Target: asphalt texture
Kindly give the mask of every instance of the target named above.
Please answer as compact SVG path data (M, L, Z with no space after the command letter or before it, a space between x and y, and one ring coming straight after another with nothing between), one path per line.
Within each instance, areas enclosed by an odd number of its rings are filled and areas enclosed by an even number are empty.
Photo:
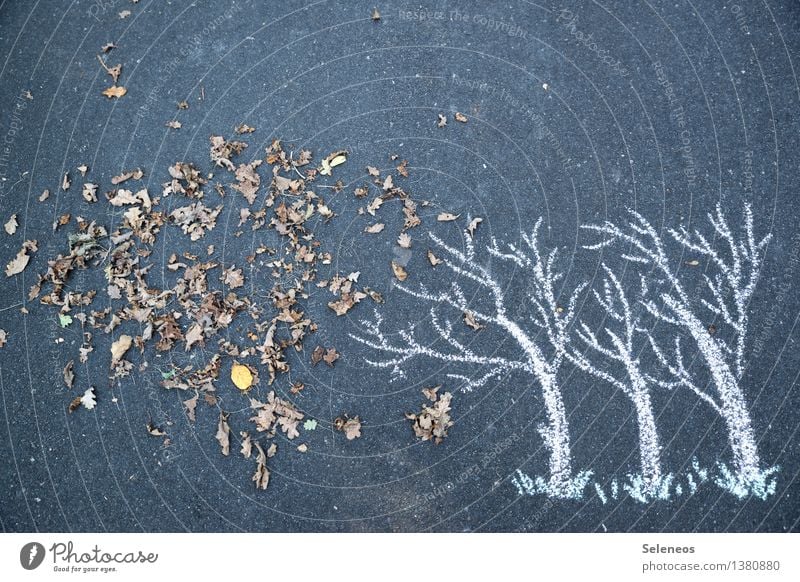
M724 3L700 0L542 4L530 2L379 3L380 21L370 19L375 2L308 2L108 0L60 2L2 0L0 9L0 219L18 215L17 234L0 233L3 264L13 259L25 239L37 239L38 249L24 273L1 279L0 322L8 341L0 350L0 527L5 531L789 531L800 527L798 300L798 190L800 86L797 76L800 11L792 2ZM273 387L320 424L291 443L279 434L268 490L254 489L252 459L221 455L215 437L218 410L200 404L195 424L186 420L179 393L162 389L160 372L188 354L131 354L136 366L147 360L148 370L108 382L108 336L96 332L93 359L76 367L76 388L66 389L60 371L82 343L79 325L60 327L56 310L27 299L28 290L49 259L66 250L68 226L53 232L51 223L65 213L119 225L121 211L83 202L77 165L86 164L101 193L111 189L110 178L123 170L142 167L150 194L158 194L171 164L185 159L210 172L208 136L230 136L241 122L257 128L242 159L256 159L273 139L313 151L317 159L338 148L350 151L348 161L333 172L347 187L329 200L338 218L320 227L316 236L336 256L329 272L361 271L360 282L382 292L387 302L379 307L390 330L415 322L425 334L427 306L394 288L389 260L406 262L411 283L441 284L445 274L427 269L425 232L433 231L462 249L466 216L483 217L477 236L516 242L542 216L544 246L558 249L564 294L582 281L598 285L602 260L622 269L618 255L581 250L589 236L578 225L624 217L626 206L640 211L660 230L685 224L702 229L718 201L736 222L746 201L753 205L756 233L773 235L752 301L743 385L764 467L778 466L776 491L766 499L736 498L712 484L666 501L639 503L624 495L603 500L590 487L581 501L519 495L514 474L547 475L547 453L536 427L545 415L540 392L531 377L512 372L468 393L446 374L477 375L480 371L416 357L401 381L365 363L371 352L348 337L373 310L366 303L337 318L314 292L305 307L320 327L303 354L290 354L291 378L309 386L299 395L289 394L289 379L281 376ZM560 374L576 468L589 469L604 487L638 468L636 426L629 399L608 385L565 365ZM654 390L653 400L666 470L682 475L695 459L706 468L731 459L723 421L691 392ZM352 189L365 181L365 165L393 168L392 153L409 160L409 178L399 180L417 200L427 200L409 258L394 245L402 221L398 209L385 212L386 233L367 237ZM162 256L215 244L221 263L241 265L254 246L275 240L266 230L235 237L241 199L229 196L216 229L195 245L172 231L155 246L150 281L166 279ZM453 427L441 445L416 440L403 413L420 409L422 388L436 383L453 392ZM248 428L246 403L224 374L217 387L235 435ZM116 44L107 61L121 64L126 96L111 100L100 94L111 83L95 57L109 41ZM474 353L514 355L514 343L489 328L466 336ZM496 267L516 316L525 317L525 274ZM246 272L248 291L263 302L271 285L268 269L256 264ZM361 416L364 436L350 442L330 424L341 413ZM317 344L336 347L342 356L334 368L311 367L307 352ZM86 271L70 282L76 290L100 288L94 308L106 307L101 273ZM97 388L97 408L67 413L69 400L91 384ZM598 324L597 311L588 300L579 304L580 317ZM171 444L146 432L148 421L166 430ZM227 331L234 342L247 330L245 321ZM461 217L441 224L434 217L445 210ZM487 305L487 297L469 293L476 310ZM67 193L58 188L66 171L74 182ZM196 364L211 354L210 346L193 355ZM624 284L634 290L639 282L629 273ZM447 127L437 128L437 114L447 115ZM176 118L183 126L177 130L164 126Z

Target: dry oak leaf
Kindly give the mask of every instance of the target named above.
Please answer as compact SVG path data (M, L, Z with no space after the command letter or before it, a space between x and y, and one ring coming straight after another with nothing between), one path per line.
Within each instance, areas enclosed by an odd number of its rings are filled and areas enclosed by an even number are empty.
M62 373L64 382L68 389L73 387L75 377L74 372L74 360L70 360L65 366Z
M401 248L410 249L412 241L410 236L406 233L402 233L398 236L397 243Z
M91 410L96 406L96 400L94 392L94 387L89 387L79 399L80 402L86 409Z
M326 349L321 346L317 346L311 354L311 359L312 365L316 366L320 361L324 361L329 367L333 367L336 360L339 359L340 355L335 348L330 348Z
M467 231L471 237L473 237L476 229L477 229L478 225L483 222L483 219L479 217L475 217L477 218L472 219L469 224L467 228Z
M375 234L379 233L383 231L385 227L385 223L375 223L375 224L365 227L364 232L371 234Z
M406 418L412 421L412 428L416 436L422 440L433 440L435 444L440 444L447 435L447 431L453 424L449 414L452 397L452 393L446 392L430 405L423 405L420 414L406 413ZM430 398L431 394L424 391L426 397Z
M467 123L468 119L465 115L459 112L454 113L454 118L458 121L462 123Z
M13 235L16 231L19 225L17 221L17 215L14 213L4 225L4 228L8 235Z
M240 435L242 439L241 445L240 452L245 458L250 458L252 450L252 440L247 431L241 431Z
M255 446L258 452L257 459L257 468L252 478L255 483L256 488L264 490L268 487L270 477L270 473L266 466L267 456L261 447L258 443L254 443ZM273 442L273 447L275 446Z
M444 222L455 221L459 216L460 215L455 215L451 213L443 212L444 213L440 213L437 217L438 222Z
M26 253L27 249L24 247L17 253L16 257L7 264L5 272L7 277L10 277L20 273L26 268L30 260L30 256Z
M222 454L228 457L230 450L230 428L227 422L227 416L224 412L220 411L220 415L218 423L218 427L216 435L216 439L220 445Z
M476 320L474 314L468 310L463 313L465 324L472 329L476 331L484 328L485 326L481 324Z
M234 384L239 390L244 391L248 390L253 385L254 375L248 366L235 362L232 367L231 372L231 379Z
M147 432L152 436L160 437L161 436L165 436L166 434L162 429L154 424L151 420L146 425Z
M196 418L196 407L198 402L199 396L198 392L193 397L183 401L183 406L186 412L187 417L190 422L195 422Z
M435 256L435 255L431 250L427 250L427 257L431 265L435 267L436 266L444 261Z
M359 416L357 416L350 418L346 415L338 417L334 420L334 427L345 434L347 440L352 440L361 437L361 422Z
M121 360L132 344L133 338L129 335L123 334L117 340L113 342L110 349L112 356L112 366Z
M334 367L334 362L339 359L340 355L335 348L329 348L324 352L326 353L322 356L322 360L330 367Z
M407 271L401 265L394 261L391 261L391 267L394 275L398 281L404 281L407 279L408 275Z
M322 175L331 175L332 168L333 168L346 162L348 152L345 150L340 150L330 154L322 160L319 172Z
M127 93L127 89L122 86L116 86L116 85L106 89L101 93L109 99L114 98L120 98Z

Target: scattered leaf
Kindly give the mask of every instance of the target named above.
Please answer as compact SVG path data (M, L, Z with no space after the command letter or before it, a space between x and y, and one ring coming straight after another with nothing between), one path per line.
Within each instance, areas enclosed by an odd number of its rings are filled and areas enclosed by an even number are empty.
M59 316L59 323L62 328L65 328L72 324L73 320L73 319L70 315L62 313L59 313L58 318Z
M443 261L437 257L435 255L431 250L427 250L427 257L431 265L435 267L436 266L442 263Z
M7 333L4 329L0 329L0 348L4 347L6 345L7 341Z
M307 430L312 431L316 429L318 424L316 420L312 419L308 419L304 422L303 426L304 430Z
M172 121L168 121L165 125L170 128L173 129L180 129L182 126L181 122L176 120L170 120Z
M220 445L222 454L228 457L230 450L230 428L227 421L227 416L224 412L220 411L216 439Z
M183 401L183 406L185 410L187 417L190 422L195 422L196 418L196 407L198 402L199 396L197 392L193 397Z
M117 86L115 85L106 89L101 93L109 99L114 98L120 98L127 93L127 89L122 86Z
M361 437L361 422L358 415L350 419L346 414L342 416L338 417L334 420L334 428L344 433L348 441Z
M17 215L14 213L4 225L4 228L8 235L14 235L19 225L17 221Z
M30 256L27 255L26 248L23 247L18 253L15 258L7 264L5 272L7 277L10 277L20 273L26 268L30 260Z
M378 9L374 7L371 16L371 20L376 22L381 20L381 15Z
M261 447L258 443L254 443L255 446L258 452L257 459L257 467L252 479L255 483L256 488L266 490L268 486L270 477L270 473L266 466L267 460L267 456Z
M340 355L335 348L328 348L322 358L322 359L329 367L333 367L335 361L339 359Z
M150 420L146 425L147 432L152 436L159 437L167 435L162 429L158 427Z
M447 120L446 116L440 113L439 115L438 113L438 118L437 127L442 128L446 126L447 124Z
M113 342L110 349L112 356L112 366L116 363L120 361L131 346L134 339L129 335L123 334L117 340Z
M239 390L244 391L248 390L252 386L254 378L253 374L248 366L240 364L237 362L233 364L231 371L231 379L234 384Z
M394 275L398 281L404 281L407 279L408 275L407 271L401 265L394 261L391 261L391 267Z
M385 227L385 223L376 223L366 227L365 226L364 233L375 234L379 233L383 231Z
M437 216L437 220L440 222L444 222L455 221L459 216L460 215L455 215L451 213L443 212L445 213L441 213Z
M411 248L411 242L412 244L411 238L408 234L404 232L399 235L397 240L397 244L402 248L409 249Z
M347 150L341 150L332 153L322 160L319 172L322 175L331 175L332 168L347 162Z
M474 314L468 310L463 313L465 324L472 329L476 331L484 328L485 326L481 324L476 320Z
M417 414L411 413L405 414L406 418L412 421L412 428L416 436L424 441L429 440L433 440L435 444L440 444L447 435L447 430L454 424L449 414L452 397L452 393L446 392L438 397L438 401L434 398L431 405L423 405L421 412ZM430 392L422 391L429 400L432 396L436 396L439 387L433 390L433 395Z
M73 386L75 377L74 372L74 360L70 360L63 369L62 374L64 382L67 388L72 388Z
M454 115L455 120L460 122L463 123L467 123L468 119L465 115L457 111Z
M302 453L306 453L308 450L308 445L304 443L301 444L297 446L297 450Z
M470 237L474 237L475 230L476 230L479 224L483 222L482 218L477 217L472 219L469 224L467 228L467 232L469 233Z
M87 409L91 410L95 407L96 403L96 398L94 392L94 387L89 387L79 399L81 404Z
M251 457L252 449L252 441L249 433L245 431L241 431L240 435L242 439L240 450L240 452L244 457L249 459Z

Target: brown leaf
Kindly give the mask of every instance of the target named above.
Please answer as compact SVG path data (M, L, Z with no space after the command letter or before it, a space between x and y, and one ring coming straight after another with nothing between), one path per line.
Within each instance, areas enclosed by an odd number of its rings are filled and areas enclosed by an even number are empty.
M444 213L440 213L437 217L438 222L444 222L455 221L459 216L460 215L455 215L451 213L443 212Z
M96 184L88 183L84 183L82 190L82 196L86 201L90 203L97 202L97 198L96 194L98 186Z
M376 223L366 227L365 226L364 233L375 234L379 233L383 231L385 227L385 223Z
M335 361L339 359L340 355L335 348L328 348L322 358L323 361L330 367L334 366Z
M345 434L347 440L352 440L361 437L361 422L359 416L357 416L350 418L346 415L338 417L334 420L334 427Z
M196 407L198 402L199 394L200 393L196 393L193 397L183 401L183 406L186 412L187 417L190 422L195 422L196 418Z
M150 420L146 425L147 432L152 436L160 437L161 436L165 436L166 434L162 429L156 426Z
M367 166L367 170L370 176L377 177L380 175L380 171L375 167L371 166Z
M117 340L113 342L110 349L112 356L112 366L121 360L132 345L133 339L130 335L123 334Z
M23 247L17 254L15 258L7 264L5 272L7 277L10 277L20 273L26 268L30 260L30 256L27 255L26 248Z
M116 85L106 89L101 93L109 99L114 98L120 98L127 93L127 89L122 86L116 86Z
M475 232L475 231L480 223L484 221L482 218L477 217L473 219L472 219L469 224L467 228L467 231L471 237L473 237Z
M180 129L182 126L181 122L180 122L176 120L172 120L165 123L166 126L173 129Z
M325 352L325 349L319 344L313 351L311 355L311 359L312 365L316 366L322 359Z
M264 490L268 487L270 477L270 473L266 466L267 456L261 447L258 443L254 443L255 446L258 452L257 459L257 468L252 478L255 483L256 488Z
M63 369L62 373L64 382L68 389L73 387L75 377L74 372L74 360L70 360Z
M442 385L438 385L434 387L428 387L423 389L422 392L431 402L435 402L438 396L437 394L438 390L442 387Z
M224 412L220 411L220 413L216 438L220 445L222 454L228 457L230 450L230 441L229 437L230 433L230 428L227 422L227 416Z
M391 266L394 276L401 282L406 280L408 276L407 271L399 264L394 261L391 261Z
M19 225L17 221L17 215L14 213L4 225L4 228L8 235L14 235Z
M467 123L468 119L465 115L459 112L454 113L454 118L458 121L462 123Z
M476 331L484 328L485 326L481 324L476 320L474 314L468 310L463 313L465 324L472 329Z
M431 265L435 267L436 266L442 263L443 261L437 257L435 255L431 250L427 250L427 257Z
M440 387L434 389L427 389L423 391L427 398L434 396L432 405L423 405L420 414L406 413L406 418L412 421L412 428L416 436L422 440L433 440L435 444L440 444L447 435L447 429L454 425L449 414L452 394L447 391L436 400L437 392Z
M252 443L251 438L247 431L241 431L240 435L242 439L241 445L240 452L245 458L250 458L252 450Z

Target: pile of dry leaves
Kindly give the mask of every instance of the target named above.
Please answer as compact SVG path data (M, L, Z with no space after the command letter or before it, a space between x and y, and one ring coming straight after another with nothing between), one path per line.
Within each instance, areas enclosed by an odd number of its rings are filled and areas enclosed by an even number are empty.
M53 225L54 230L70 228L63 252L48 261L46 270L37 277L27 297L57 310L60 326L80 325L83 340L76 356L81 363L98 356L108 360L109 381L148 369L147 351L185 353L202 347L202 364L186 363L161 372L161 385L168 390L180 390L187 395L183 402L187 418L194 423L200 399L219 413L216 438L224 455L231 453L229 413L220 408L216 392L222 371L230 369L231 382L243 394L259 383L261 374L269 386L290 370L292 354L308 353L312 364L333 367L340 355L336 348L319 345L306 351L303 343L319 328L305 310L311 284L331 294L327 306L340 317L364 301L383 303L380 292L359 284L360 272L319 277L320 266L332 265L332 256L317 239L315 227L337 217L321 189L334 195L344 190L341 180L329 185L318 184L347 161L347 151L335 151L314 164L311 151L288 151L278 139L272 142L261 157L244 164L236 159L249 147L246 142L211 136L209 160L224 173L219 177L188 162L177 162L167 169L168 177L158 193L151 193L141 182L145 172L137 168L114 177L105 193L96 182L84 181L80 189L87 215L103 215L107 211L91 212L91 205L107 205L122 216L113 230L95 220L64 214ZM280 431L290 440L300 437L299 426L305 415L270 389L265 402L250 396L250 430L237 430L241 438L240 454L249 459L255 455L256 467L253 479L259 489L268 487L267 461L278 452L275 442L266 443ZM408 176L407 161L394 157L396 176L368 165L365 180L353 193L366 204L357 211L371 223L364 228L366 235L381 233L386 225L377 218L382 205L397 200L404 222L396 244L406 249L413 245L409 231L420 225L417 203L394 179ZM239 264L222 265L213 246L201 242L215 227L226 202L240 205L235 235L265 229L277 233L278 246L260 245ZM433 403L417 415L408 415L419 438L441 442L452 423L448 414L451 396L448 392L437 399L435 388L428 396ZM184 238L183 250L164 258L166 271L175 280L156 282L149 275L157 261L153 251L160 236L170 228ZM272 280L266 303L245 293L245 267L257 263L267 271L257 283ZM27 240L5 270L9 277L24 271L37 249L37 240ZM90 385L68 402L69 411L94 408L103 398L102 391ZM349 441L361 436L361 418L342 415L332 423ZM102 273L103 286L82 292L74 283L76 271L91 270ZM247 341L239 345L222 337L234 321L245 322ZM110 353L95 354L94 342L98 333L112 337ZM68 361L63 370L64 384L72 391L75 387L75 361ZM394 277L402 281L409 276L404 266L388 261ZM165 428L147 423L148 432L170 444ZM108 67L101 56L101 63L116 83L122 66ZM68 192L77 176L63 175L61 189ZM13 235L18 225L16 214L5 225L6 233ZM304 389L303 382L294 381L288 391L296 395ZM76 169L83 181L89 169L83 164ZM317 422L309 418L303 427L312 431ZM434 267L439 260L428 250L428 260ZM251 133L254 129L243 125L237 133ZM99 295L105 308L93 308ZM447 221L456 217L445 213L438 220ZM1 332L0 348L8 336ZM168 197L175 201L166 210ZM39 199L48 200L47 190ZM297 447L305 453L306 443Z

